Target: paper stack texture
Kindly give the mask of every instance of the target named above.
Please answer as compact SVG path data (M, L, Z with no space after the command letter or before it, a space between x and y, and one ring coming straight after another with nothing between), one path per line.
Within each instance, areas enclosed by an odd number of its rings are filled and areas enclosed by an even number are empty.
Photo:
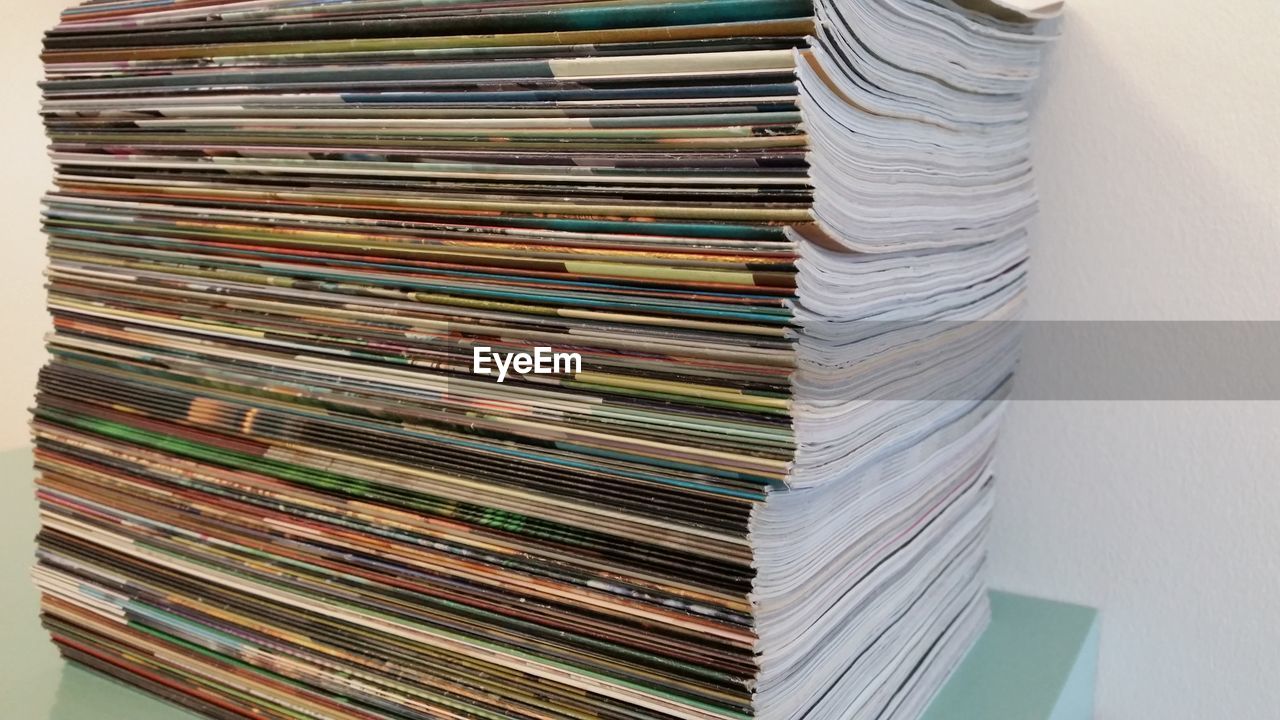
M1027 105L1059 8L1013 6L986 0L93 0L68 10L45 40L44 114L57 181L46 202L51 359L41 373L34 422L41 522L36 571L46 625L64 656L212 718L408 720L917 719L988 619L982 572L992 484L989 462L1014 364L1027 254L1024 229L1034 212Z

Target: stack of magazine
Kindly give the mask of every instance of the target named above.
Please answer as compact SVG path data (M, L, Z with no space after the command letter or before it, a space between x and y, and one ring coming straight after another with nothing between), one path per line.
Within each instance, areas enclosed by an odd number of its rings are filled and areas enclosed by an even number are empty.
M57 180L46 200L51 359L41 374L33 422L42 524L36 570L45 624L64 656L215 719L917 719L984 626L983 540L992 500L990 458L1017 351L1016 319L1025 285L1025 228L1036 207L1029 160L1028 102L1059 8L982 0L91 0L68 10L45 39L44 113Z

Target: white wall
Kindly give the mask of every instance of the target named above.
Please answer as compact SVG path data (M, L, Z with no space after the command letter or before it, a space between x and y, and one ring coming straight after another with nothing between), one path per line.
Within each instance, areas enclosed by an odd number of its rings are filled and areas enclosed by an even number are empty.
M1270 720L1280 711L1280 403L1042 403L1020 402L1012 410L1000 457L1002 491L992 546L994 582L1000 587L1102 606L1104 619L1099 716L1103 720ZM1225 4L1186 0L1071 0L1067 34L1052 57L1037 126L1043 212L1036 240L1032 311L1035 317L1055 319L1280 319L1280 1L1234 0ZM0 126L0 217L5 218L1 267L0 448L24 444L26 415L45 319L39 303L42 248L36 219L39 193L49 182L37 115L38 39L61 3L49 0L0 0L0 76L4 79Z
M26 443L28 409L33 399L35 375L44 357L41 337L50 325L42 308L44 249L39 227L39 198L52 182L38 110L40 93L35 83L42 77L39 55L43 31L55 23L59 10L68 4L57 0L0 0L0 450Z
M1000 497L992 543L992 581L1000 587L1100 606L1103 618L1098 717L1104 720L1272 720L1280 711L1280 403L1110 402L1106 403L1018 402L1010 412L999 459ZM1047 319L1280 319L1280 1L1248 0L1214 3L1189 0L1070 0L1066 34L1051 59L1036 122L1042 210L1033 248L1032 316ZM1029 373L1051 360L1026 356Z

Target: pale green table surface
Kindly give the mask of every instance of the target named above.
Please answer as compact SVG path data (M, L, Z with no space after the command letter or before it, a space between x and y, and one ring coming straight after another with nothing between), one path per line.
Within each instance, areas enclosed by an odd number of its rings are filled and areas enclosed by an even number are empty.
M1091 609L993 591L993 624L929 710L925 720L1086 720L1092 717L1093 680L1097 643L1096 613ZM37 595L28 576L37 522L28 449L0 453L0 591L3 618L0 639L0 720L185 720L197 716L61 660L37 620Z

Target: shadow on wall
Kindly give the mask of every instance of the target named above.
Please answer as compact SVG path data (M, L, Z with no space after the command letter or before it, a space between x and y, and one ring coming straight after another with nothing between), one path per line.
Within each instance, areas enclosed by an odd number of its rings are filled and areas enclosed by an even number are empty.
M1280 83L1258 83L1268 75L1261 63L1253 68L1213 68L1197 47L1217 45L1209 39L1191 45L1175 34L1151 41L1148 28L1115 27L1104 22L1106 2L1079 0L1066 19L1064 36L1051 52L1036 109L1034 149L1043 208L1034 233L1033 311L1051 319L1280 319L1280 300L1271 281L1280 267L1280 140L1273 128L1280 124ZM1156 45L1184 46L1176 52L1157 52ZM1182 58L1184 65L1165 64L1166 54ZM1280 51L1270 51L1280 64Z
M1150 44L1095 19L1104 13L1068 12L1063 40L1052 49L1036 106L1035 151L1042 210L1033 232L1030 320L1028 324L1015 398L1038 400L1280 400L1280 294L1274 290L1280 273L1280 145L1273 123L1280 123L1280 83L1273 84L1273 98L1260 97L1250 78L1217 76L1202 67L1183 83L1184 67L1158 65L1160 58L1141 55ZM1190 45L1178 55L1204 62Z

